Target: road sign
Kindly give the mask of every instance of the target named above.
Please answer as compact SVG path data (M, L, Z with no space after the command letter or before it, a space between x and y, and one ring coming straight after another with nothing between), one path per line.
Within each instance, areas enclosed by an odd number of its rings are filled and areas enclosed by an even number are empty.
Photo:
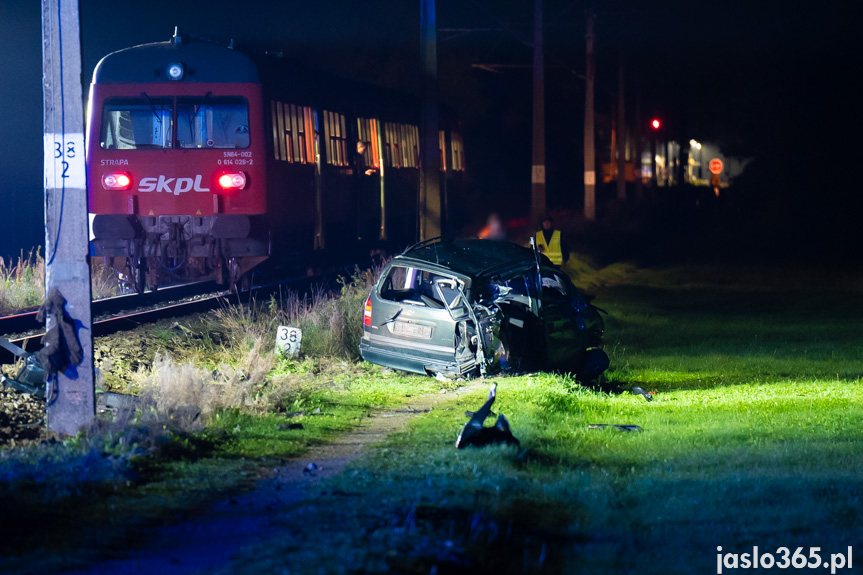
M722 160L718 158L710 159L709 165L709 169L712 174L720 174L722 171L724 166Z

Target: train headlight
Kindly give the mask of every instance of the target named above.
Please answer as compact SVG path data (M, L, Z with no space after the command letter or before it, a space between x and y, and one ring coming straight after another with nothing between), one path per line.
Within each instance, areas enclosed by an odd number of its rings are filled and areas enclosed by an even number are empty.
M103 175L101 182L104 189L109 190L126 190L130 188L131 184L131 178L129 174L122 172L118 173L111 173Z
M237 172L235 173L226 173L221 175L218 179L219 186L224 190L241 190L245 188L247 181L246 174L243 172Z
M184 66L180 63L170 63L167 68L167 74L170 80L181 80L184 75Z

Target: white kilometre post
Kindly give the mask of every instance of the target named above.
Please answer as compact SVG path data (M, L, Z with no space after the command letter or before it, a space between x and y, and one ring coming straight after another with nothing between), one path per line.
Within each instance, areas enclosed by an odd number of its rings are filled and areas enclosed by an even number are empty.
M83 353L83 362L58 374L47 401L47 424L49 430L63 434L74 434L93 421L95 413L95 396L92 348L90 270L88 262L88 211L87 202L78 0L42 0L44 127L45 222L46 232L45 248L46 294L53 288L58 289L67 301L66 310L78 327L77 332ZM49 331L57 321L49 315L46 327Z

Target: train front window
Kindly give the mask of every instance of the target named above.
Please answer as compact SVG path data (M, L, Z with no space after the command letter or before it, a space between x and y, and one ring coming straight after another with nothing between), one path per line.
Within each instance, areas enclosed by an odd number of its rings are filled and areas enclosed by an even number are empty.
M197 98L177 98L177 140L179 148L228 148L233 149L248 148L250 144L248 103L244 98L234 97L213 97L208 94Z
M154 149L171 147L172 119L172 100L167 98L152 98L144 96L139 98L113 98L106 101L103 109L100 146L104 149Z

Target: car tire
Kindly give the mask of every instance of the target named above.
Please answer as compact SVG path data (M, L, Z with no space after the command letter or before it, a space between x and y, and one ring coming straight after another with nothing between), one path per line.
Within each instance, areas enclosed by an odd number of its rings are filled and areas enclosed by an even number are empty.
M576 374L578 379L583 382L588 382L593 380L600 376L610 365L610 361L608 356L602 349L596 348L592 348L585 351L579 364Z

